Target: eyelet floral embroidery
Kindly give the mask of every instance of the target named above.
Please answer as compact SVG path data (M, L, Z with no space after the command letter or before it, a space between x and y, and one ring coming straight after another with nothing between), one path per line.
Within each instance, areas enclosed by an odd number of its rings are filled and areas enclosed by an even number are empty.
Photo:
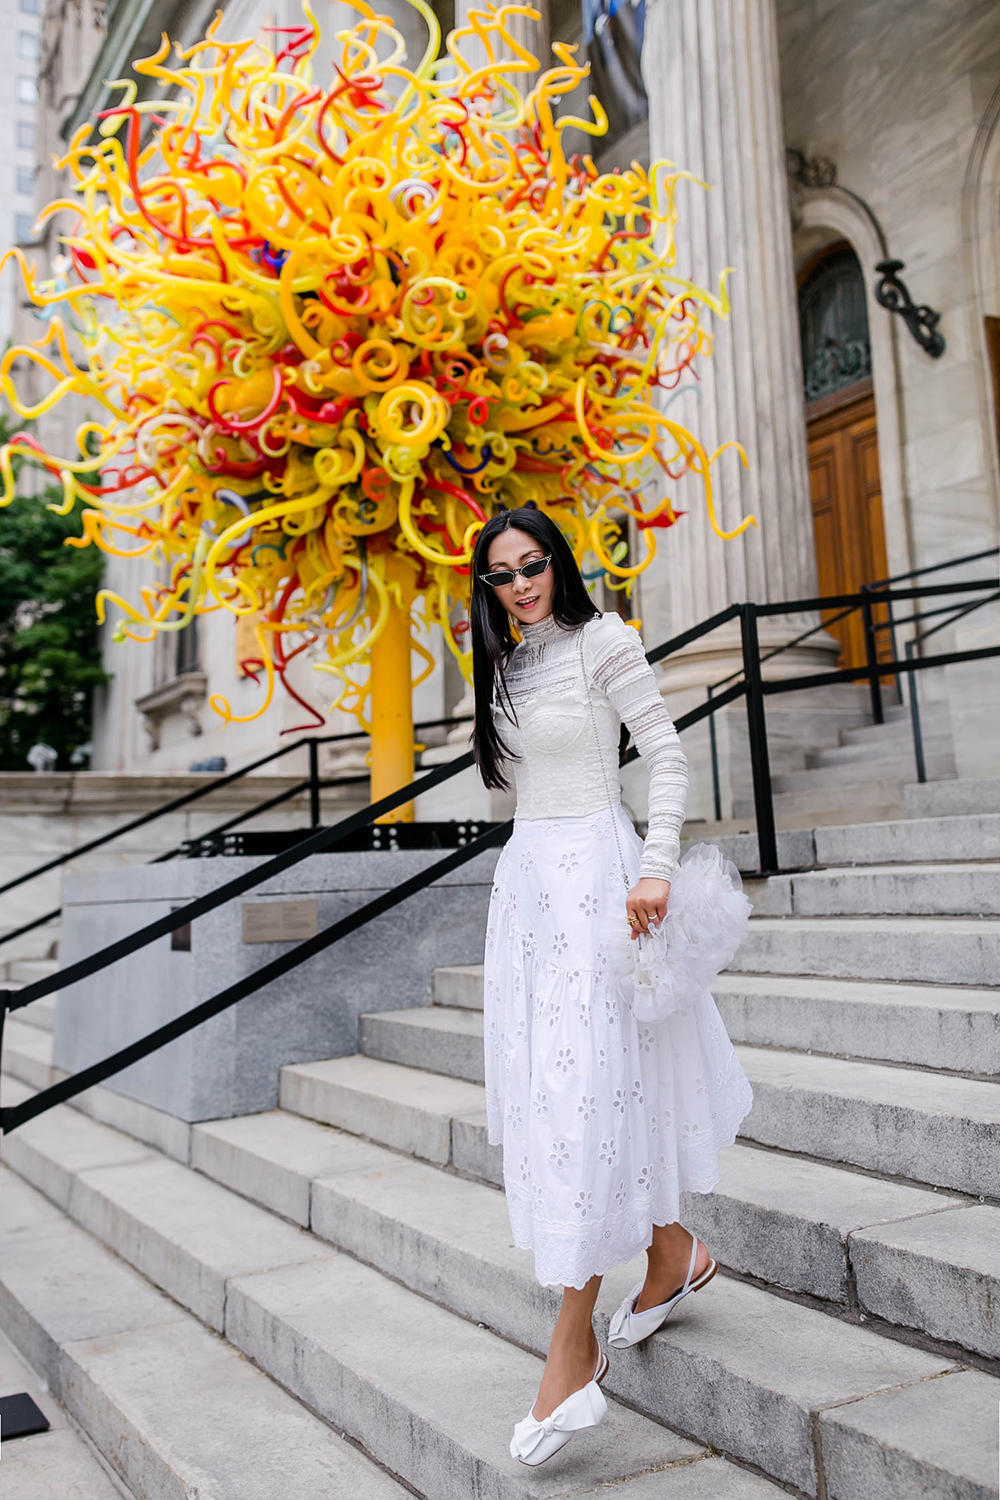
M595 1096L591 1095L590 1096L584 1095L578 1107L578 1112L582 1117L583 1121L587 1122L597 1114L597 1101Z
M532 1097L532 1107L534 1114L538 1119L549 1113L549 1098L546 1092L536 1090Z
M555 1063L556 1068L564 1074L568 1072L571 1067L575 1066L575 1059L571 1048L561 1048L558 1051Z
M579 860L577 854L573 852L565 853L559 863L559 869L568 874L574 872L579 866Z
M558 932L553 935L552 946L552 950L557 956L561 956L566 950L568 946L568 940L565 932Z
M617 1148L614 1139L613 1138L601 1142L599 1159L607 1165L612 1166L617 1159Z
M550 907L550 896L548 891L542 891L538 893L537 901L537 905L540 911L544 913L548 911Z
M591 1214L593 1207L593 1193L590 1191L581 1190L578 1194L574 1202L574 1207L582 1219L586 1219Z
M613 1101L614 1108L618 1110L623 1116L628 1108L628 1102L625 1090L619 1088L615 1090Z
M569 1153L567 1145L565 1141L557 1141L552 1143L552 1148L549 1154L549 1159L557 1168L561 1168L565 1165L569 1158Z
M637 1181L638 1186L647 1192L651 1191L652 1183L652 1166L646 1165L641 1170L638 1176Z
M592 894L586 894L577 904L587 918L596 915L598 908L598 904L597 897Z

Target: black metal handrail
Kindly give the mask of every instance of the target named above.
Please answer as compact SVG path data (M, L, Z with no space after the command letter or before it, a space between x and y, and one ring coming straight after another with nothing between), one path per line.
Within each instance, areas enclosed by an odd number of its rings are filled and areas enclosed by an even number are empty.
M877 678L1000 655L1000 646L823 672L791 679L763 681L757 627L759 617L809 610L828 603L838 606L860 602L860 595L759 606L751 602L732 606L646 655L648 661L658 660L737 616L740 620L744 668L743 679L675 721L680 732L744 695L746 699L756 816L759 874L780 873L769 765L765 704L767 696L878 674ZM16 1107L0 1109L0 1131L5 1133L50 1108L103 1081L303 963L317 953L506 837L513 825L509 821L490 830L273 961L117 1053L44 1090ZM332 846L353 829L370 823L403 802L465 770L474 762L469 751L327 829L320 829L285 852L53 976L16 991L0 991L0 1049L6 1014L105 968L311 856ZM919 597L942 590L926 585L923 589L897 591L893 598ZM639 753L634 744L621 759L629 764Z
M308 790L310 805L310 827L320 826L320 793L322 789L367 783L370 778L364 774L322 780L319 776L318 751L320 745L368 739L367 731L353 731L329 736L305 737L291 742L235 771L224 774L61 855L56 857L0 886L1 895L34 879L207 796L213 792L248 775L262 766L304 747L309 748L309 777L246 809L200 836L207 839L223 833L272 809ZM59 918L62 913L62 905L0 935L0 947ZM467 718L449 717L415 723L413 733L471 723ZM153 858L150 863L164 862L177 856L183 847L179 845Z
M871 686L873 719L875 723L884 723L884 709L878 683L871 670L873 661L877 658L876 634L888 630L892 658L898 657L896 626L913 623L950 610L953 606L903 617L893 616L892 599L932 596L992 587L994 580L982 580L949 585L931 586L915 595L910 591L886 594L895 584L1000 555L1000 547L992 547L861 585L859 595L831 596L811 601L814 608L839 608L832 619L823 620L773 649L760 659L762 665L848 617L861 607L864 613L867 672ZM721 790L715 720L710 719L709 744L713 791L713 805L716 821L722 821ZM919 715L911 703L915 758L920 782L925 780ZM810 601L796 601L767 608L769 614L803 612ZM738 670L706 688L707 698L711 700L719 688L740 675ZM888 614L885 621L874 621L874 607L884 605ZM964 615L990 601L987 597L960 611ZM915 678L910 675L911 701ZM906 646L908 657L917 648ZM900 679L896 673L897 691Z

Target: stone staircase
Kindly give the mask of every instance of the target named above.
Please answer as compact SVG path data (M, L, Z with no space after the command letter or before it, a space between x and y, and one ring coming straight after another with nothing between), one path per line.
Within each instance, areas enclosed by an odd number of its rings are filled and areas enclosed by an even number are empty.
M803 872L746 884L755 908L748 939L715 996L754 1087L755 1101L713 1196L688 1195L682 1210L725 1269L639 1349L614 1355L606 1383L609 1419L536 1473L508 1458L509 1432L534 1395L558 1297L534 1282L531 1257L511 1247L497 1150L487 1145L483 1104L481 970L435 970L427 1007L362 1016L357 1055L282 1068L279 1109L262 1115L169 1128L103 1089L28 1123L5 1140L0 1204L0 1324L138 1500L189 1495L219 1500L416 1495L432 1500L619 1495L625 1500L757 1500L788 1493L825 1500L996 1500L1000 1329L1000 813L830 827L793 835ZM3 1102L12 1103L51 1081L51 1010L32 1006L8 1021ZM597 1333L641 1269L641 1260L606 1277L598 1305Z
M915 782L917 773L910 713L907 705L886 705L884 722L839 730L840 745L805 753L805 769L772 775L775 816L779 828L811 827L819 822L852 823L862 816L874 822L906 817L904 786ZM931 701L920 708L926 775L931 782L955 777L956 769L948 703ZM754 816L753 799L736 799L733 812L735 820Z

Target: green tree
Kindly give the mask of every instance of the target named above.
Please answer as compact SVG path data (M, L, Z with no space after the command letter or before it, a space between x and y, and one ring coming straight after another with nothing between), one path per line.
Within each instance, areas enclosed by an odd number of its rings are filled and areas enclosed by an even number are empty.
M101 582L104 558L94 546L81 549L65 546L66 537L80 536L79 508L62 517L45 507L62 501L61 488L51 488L36 496L20 496L0 513L0 771L29 770L26 754L40 740L59 752L58 769L68 769L72 751L90 740L93 690L108 679L101 665L94 599ZM0 443L9 435L0 430Z

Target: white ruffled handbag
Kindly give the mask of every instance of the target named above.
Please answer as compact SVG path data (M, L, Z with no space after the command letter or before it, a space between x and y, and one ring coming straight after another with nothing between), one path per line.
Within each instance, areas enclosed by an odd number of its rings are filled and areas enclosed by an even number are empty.
M746 936L752 904L745 894L738 868L713 844L697 843L685 852L671 881L666 915L658 924L649 923L649 932L628 940L633 986L633 1014L643 1022L660 1022L690 1006L710 990L716 976L730 964ZM581 630L580 661L610 807L626 893L631 887L621 847L584 661Z

